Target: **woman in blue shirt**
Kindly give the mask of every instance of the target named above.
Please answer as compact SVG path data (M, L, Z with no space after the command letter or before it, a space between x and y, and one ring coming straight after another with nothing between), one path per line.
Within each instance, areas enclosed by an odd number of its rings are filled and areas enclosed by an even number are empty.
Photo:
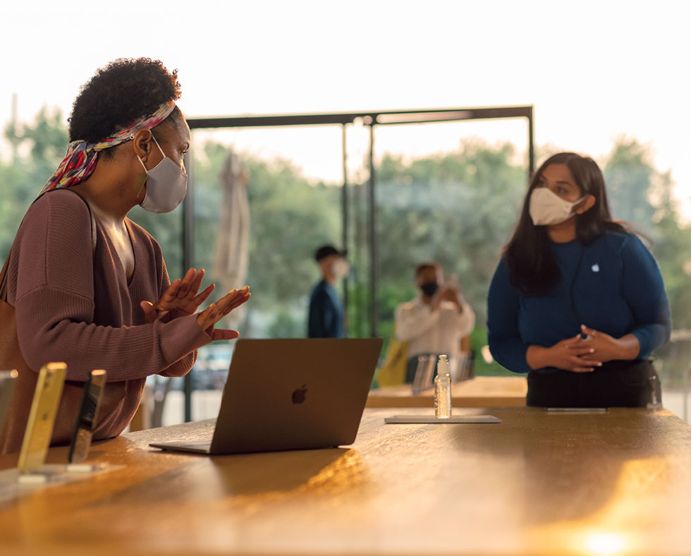
M651 380L655 373L649 358L650 354L669 339L671 326L669 306L659 268L652 254L637 237L611 218L602 172L592 159L573 153L559 153L546 160L535 174L529 188L515 232L506 247L491 283L488 300L489 345L494 358L510 371L528 374L527 404L531 406L570 407L643 406L649 401Z

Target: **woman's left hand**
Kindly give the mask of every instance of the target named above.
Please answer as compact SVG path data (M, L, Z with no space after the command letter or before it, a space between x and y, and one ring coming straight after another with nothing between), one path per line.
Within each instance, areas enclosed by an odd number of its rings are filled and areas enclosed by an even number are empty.
M213 292L215 285L211 284L200 293L197 293L204 277L205 269L190 268L182 279L175 279L156 303L148 301L142 301L140 305L145 314L145 322L152 322L158 318L168 321L183 316L194 314L198 308L209 296Z
M581 341L590 347L595 351L589 356L595 358L602 362L617 360L630 360L637 357L639 350L639 343L635 336L630 334L617 339L604 332L598 331L581 324L581 333L587 337Z

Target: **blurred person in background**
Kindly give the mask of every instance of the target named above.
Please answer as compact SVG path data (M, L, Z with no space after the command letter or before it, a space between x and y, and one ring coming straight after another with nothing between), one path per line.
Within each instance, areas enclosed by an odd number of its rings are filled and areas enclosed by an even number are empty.
M343 305L335 287L336 283L347 276L350 267L346 257L346 251L340 251L330 244L319 247L315 252L314 258L318 265L321 276L320 280L314 287L310 296L308 320L308 338L340 338L345 337L345 317Z
M453 365L457 364L460 356L461 340L472 332L475 324L475 313L463 297L457 284L453 281L445 283L443 270L440 264L435 262L426 262L417 266L415 270L416 285L420 292L416 299L399 305L395 312L395 332L397 339L408 344L408 360L406 376L406 382L411 383L414 378L419 356L446 354Z

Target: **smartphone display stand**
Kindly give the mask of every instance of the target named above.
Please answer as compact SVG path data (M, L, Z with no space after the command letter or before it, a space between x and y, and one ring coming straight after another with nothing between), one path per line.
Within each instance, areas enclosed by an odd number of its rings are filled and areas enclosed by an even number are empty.
M28 482L46 482L51 475L50 471L44 469L45 458L47 454L62 393L67 367L65 363L48 363L40 369L23 439L18 461L19 480L21 483Z
M75 439L70 452L70 458L73 463L66 464L46 464L45 462L62 393L67 367L65 363L49 363L40 370L20 453L16 473L16 481L21 485L30 485L68 482L73 475L86 476L104 470L107 466L80 463L86 456L92 435L88 434L88 441L81 449L81 458L73 459ZM91 399L89 388L85 392L85 397L76 426L78 430L82 421L86 421L90 432L101 395L102 388L100 388L95 399ZM105 371L93 371L89 383L90 386L95 375L105 381ZM99 386L104 386L102 381ZM75 438L79 435L75 432Z
M87 459L98 417L98 413L106 383L106 371L102 369L91 370L88 380L84 386L84 392L81 407L74 428L68 456L68 469L77 472L88 472L90 466L82 463Z

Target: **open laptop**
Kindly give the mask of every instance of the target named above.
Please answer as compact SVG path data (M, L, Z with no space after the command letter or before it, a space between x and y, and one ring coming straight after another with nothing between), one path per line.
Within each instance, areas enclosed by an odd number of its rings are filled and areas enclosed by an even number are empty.
M162 449L214 455L304 449L328 448L351 444L355 440L382 344L382 339L240 339L235 346L217 420L212 437L202 442L173 442L153 443L149 446Z

